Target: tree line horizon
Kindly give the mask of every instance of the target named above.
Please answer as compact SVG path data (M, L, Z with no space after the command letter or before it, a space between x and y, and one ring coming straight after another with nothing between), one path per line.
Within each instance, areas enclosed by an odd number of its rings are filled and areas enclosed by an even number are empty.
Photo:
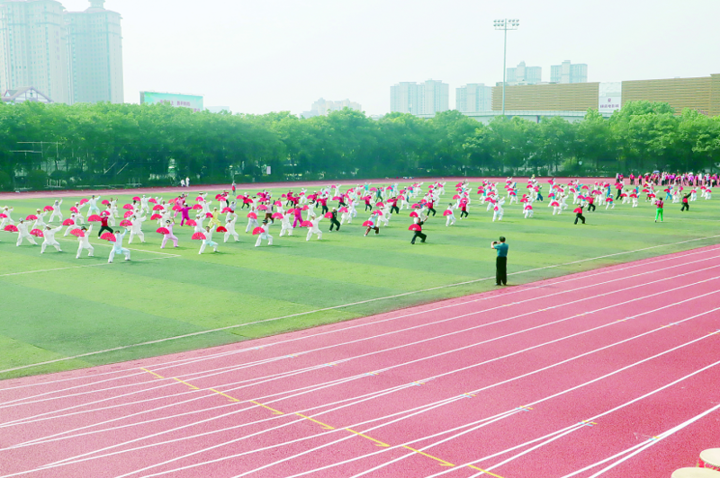
M487 125L453 110L441 113L428 120L407 114L391 113L375 121L359 111L347 109L306 119L284 112L257 115L199 112L163 105L99 104L55 104L27 103L0 106L0 190L62 188L93 186L177 186L181 178L189 177L192 184L240 183L330 179L355 179L433 176L570 176L642 174L656 170L675 172L710 172L720 170L720 117L709 117L688 108L677 116L668 103L629 102L607 119L591 108L581 121L571 123L559 117L545 117L538 123L518 118L496 117Z

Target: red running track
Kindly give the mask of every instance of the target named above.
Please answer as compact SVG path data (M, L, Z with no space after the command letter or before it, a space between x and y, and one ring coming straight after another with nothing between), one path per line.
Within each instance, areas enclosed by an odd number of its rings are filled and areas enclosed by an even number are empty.
M215 477L368 476L372 477L487 476L510 478L591 476L666 478L677 468L694 465L701 449L720 446L720 245L675 254L249 342L85 370L0 382L0 476L42 477Z

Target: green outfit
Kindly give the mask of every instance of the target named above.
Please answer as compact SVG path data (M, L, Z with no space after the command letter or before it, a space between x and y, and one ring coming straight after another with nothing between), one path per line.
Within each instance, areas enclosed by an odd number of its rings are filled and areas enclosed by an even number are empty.
M657 208L656 211L655 221L657 222L659 218L661 222L664 222L663 211L665 211L661 208Z

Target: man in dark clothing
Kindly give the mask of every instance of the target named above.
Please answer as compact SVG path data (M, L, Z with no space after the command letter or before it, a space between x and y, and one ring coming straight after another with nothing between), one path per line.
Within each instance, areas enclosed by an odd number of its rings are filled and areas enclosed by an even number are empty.
M689 211L689 198L691 195L691 193L689 193L683 197L682 201L683 205L682 203L681 213L682 212L686 210Z
M506 239L504 236L500 236L499 241L493 241L491 244L491 248L497 250L496 267L496 285L507 285L507 254L510 247L505 243Z
M584 223L585 225L585 218L582 213L583 213L583 207L579 207L574 210L576 214L576 218L574 224L577 225L578 221L581 220L583 225Z
M390 212L399 214L399 209L397 204L398 200L396 197L394 197L388 201L391 203L391 208Z
M414 235L411 241L411 244L415 244L415 242L418 237L420 238L422 243L426 242L427 235L422 232L422 227L424 223L424 221L420 221L416 224L421 228L418 230L414 230Z
M336 226L336 230L339 231L341 225L337 218L337 209L335 208L334 207L332 211L330 231L332 231L334 226L335 228Z
M112 234L113 232L114 234L114 230L108 226L108 216L102 214L101 219L101 227L99 231L98 236L99 237L102 235L103 231L107 231Z
M588 211L592 211L596 210L596 207L594 203L594 199L593 197L589 197L587 198L588 206Z

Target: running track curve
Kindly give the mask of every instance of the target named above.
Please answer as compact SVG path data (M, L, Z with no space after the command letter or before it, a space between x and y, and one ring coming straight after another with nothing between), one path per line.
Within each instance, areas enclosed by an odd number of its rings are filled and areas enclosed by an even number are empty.
M260 340L77 371L0 382L0 477L22 476L35 477L242 477L456 477L489 476L508 478L628 477L667 478L675 468L694 465L701 450L720 445L720 246L713 246L431 304Z

